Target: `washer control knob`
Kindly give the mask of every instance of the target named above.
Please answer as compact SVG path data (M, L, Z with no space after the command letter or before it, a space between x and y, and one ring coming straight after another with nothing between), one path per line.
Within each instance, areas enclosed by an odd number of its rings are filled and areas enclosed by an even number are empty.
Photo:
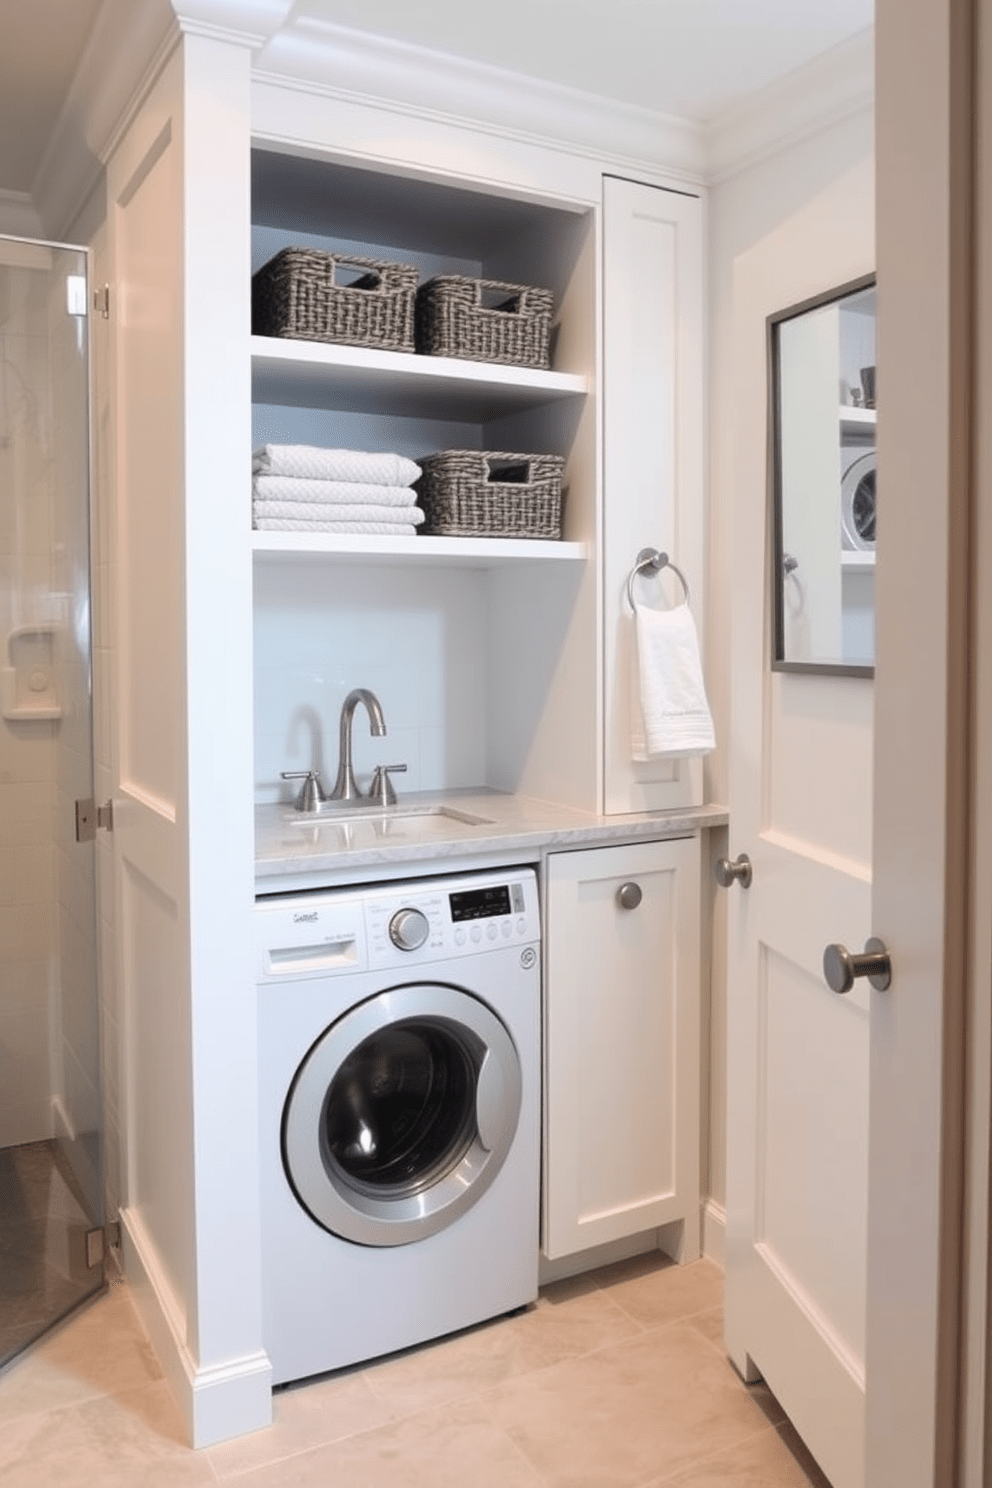
M428 939L430 927L428 919L420 910L413 908L403 908L396 912L389 921L389 935L394 945L402 951L413 951L421 947Z

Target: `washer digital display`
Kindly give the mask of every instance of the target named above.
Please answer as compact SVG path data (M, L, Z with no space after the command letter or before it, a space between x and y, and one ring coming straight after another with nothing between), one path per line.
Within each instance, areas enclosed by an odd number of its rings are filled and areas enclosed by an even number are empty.
M509 886L504 885L488 885L482 888L460 891L449 894L449 899L452 922L499 916L508 916L511 912Z

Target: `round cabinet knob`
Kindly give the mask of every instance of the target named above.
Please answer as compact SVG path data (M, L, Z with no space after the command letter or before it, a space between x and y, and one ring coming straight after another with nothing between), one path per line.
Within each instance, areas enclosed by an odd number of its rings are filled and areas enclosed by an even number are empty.
M422 946L429 937L429 920L419 909L405 908L396 912L391 918L388 926L390 938L397 948L404 951L413 951Z
M825 949L823 957L823 973L828 986L836 993L843 994L851 990L857 977L867 977L871 986L876 990L887 990L891 983L891 962L886 946L880 939L874 937L867 940L864 954L853 954L842 944L830 944Z
M716 883L721 887L728 888L736 881L740 882L742 888L748 888L752 882L753 870L751 862L747 854L741 852L735 861L720 857L714 864L713 872Z
M632 910L638 907L642 900L643 895L641 887L635 882L625 882L618 890L616 897L619 904L624 910Z

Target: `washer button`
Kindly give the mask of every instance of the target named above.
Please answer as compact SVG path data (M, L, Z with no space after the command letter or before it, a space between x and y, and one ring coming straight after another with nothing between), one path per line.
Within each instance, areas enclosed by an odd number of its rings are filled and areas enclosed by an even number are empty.
M501 923L501 932L504 938L508 938L511 933L511 925L509 920L503 920Z
M481 941L482 935L482 931L480 926L477 924L472 926L470 933L472 942L477 943Z
M466 938L465 931L462 929L457 929L454 936L455 944L459 946L464 945Z
M496 923L491 920L487 926L487 938L491 941L496 940L498 933L498 929Z
M524 935L526 928L526 919L522 916L518 918L516 927L518 934Z

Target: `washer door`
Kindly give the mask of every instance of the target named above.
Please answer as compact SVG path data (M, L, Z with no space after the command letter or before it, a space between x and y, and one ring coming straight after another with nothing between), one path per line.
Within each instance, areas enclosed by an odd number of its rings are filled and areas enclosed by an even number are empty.
M844 473L842 479L841 502L842 534L843 546L850 550L874 550L876 537L876 453L872 449L853 460Z
M518 1054L506 1027L484 1003L465 991L436 984L414 984L380 993L350 1010L321 1035L300 1066L283 1110L283 1152L285 1167L299 1201L317 1222L340 1237L373 1247L405 1244L438 1232L474 1204L497 1176L515 1136L521 1103L521 1074Z

